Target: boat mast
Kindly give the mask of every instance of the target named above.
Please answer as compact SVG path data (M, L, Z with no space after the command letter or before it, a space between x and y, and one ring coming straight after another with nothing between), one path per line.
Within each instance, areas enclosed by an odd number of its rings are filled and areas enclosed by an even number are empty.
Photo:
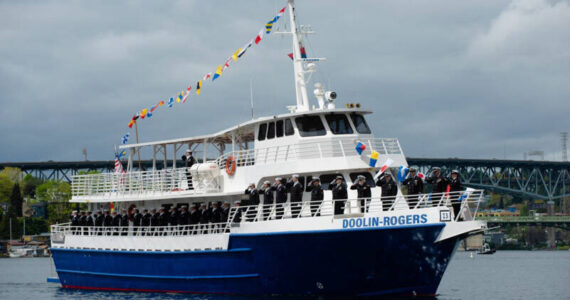
M293 46L293 57L294 73L294 77L296 92L297 107L296 111L300 112L309 110L309 106L305 78L305 71L303 66L303 62L301 56L299 40L298 36L299 32L296 25L294 6L294 0L288 0L288 4L290 19L291 30Z

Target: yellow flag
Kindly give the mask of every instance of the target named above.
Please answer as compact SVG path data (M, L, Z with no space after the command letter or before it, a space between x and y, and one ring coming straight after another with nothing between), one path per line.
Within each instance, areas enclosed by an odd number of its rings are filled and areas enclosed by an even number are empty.
M236 60L237 62L238 55L242 50L242 48L239 48L232 56L232 57L235 63Z

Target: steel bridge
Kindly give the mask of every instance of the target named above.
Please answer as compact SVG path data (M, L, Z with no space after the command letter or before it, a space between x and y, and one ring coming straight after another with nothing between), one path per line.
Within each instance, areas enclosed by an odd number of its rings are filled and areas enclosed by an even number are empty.
M407 158L409 165L417 168L426 175L431 173L433 167L440 167L445 176L455 169L459 170L463 185L502 193L507 193L541 199L555 200L565 197L570 197L570 162L514 160L439 158ZM114 166L114 161L73 161L59 162L49 161L43 162L0 163L0 169L7 167L18 167L26 174L30 174L41 179L71 181L72 177L79 172L86 171L113 172ZM140 165L142 170L152 169L152 160L143 160ZM180 160L176 165L184 165Z
M493 217L487 216L489 217L477 217L478 220L486 220L489 227L510 225L533 226L548 227L552 227L566 230L570 230L570 216L517 216Z

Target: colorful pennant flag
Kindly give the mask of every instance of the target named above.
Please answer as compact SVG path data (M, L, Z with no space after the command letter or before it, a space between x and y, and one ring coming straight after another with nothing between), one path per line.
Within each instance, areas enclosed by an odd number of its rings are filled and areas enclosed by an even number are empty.
M366 148L365 144L363 144L363 143L359 141L356 146L355 148L359 155L363 154L362 153Z
M213 76L212 81L214 81L222 75L222 67L220 64L217 69L214 75Z
M275 21L275 18L273 19L267 23L266 23L265 27L266 31L266 34L270 34L271 31L273 26L273 22Z
M369 166L373 168L374 168L379 157L379 153L376 151L372 151L371 155L370 156Z
M163 106L165 103L166 102L162 100L159 102L159 106Z
M187 90L182 100L182 103L185 103L189 95L191 88L191 87L190 85L187 89Z
M260 41L262 40L264 32L264 29L261 29L257 36L255 37L255 41L254 39L256 45L259 44Z
M307 58L306 51L305 52L305 47L303 46L301 46L300 49L301 58Z
M212 73L210 72L206 74L203 78L204 81L209 80L207 79L211 78Z
M147 119L148 118L152 117L152 112L149 110L147 113L146 117L147 115Z
M140 116L143 120L146 116L148 111L149 110L145 108L145 109L142 110L140 114Z
M421 178L419 179L422 179L423 182L425 179L425 175L423 173L419 172L418 172L417 176Z
M286 7L283 7L279 12L277 16L276 17L276 21L281 17L283 16L285 11Z
M128 127L131 128L132 128L132 126L136 123L134 122L136 121L132 120L128 123Z
M246 50L250 47L251 47L254 42L253 38L252 40L249 41L246 45L241 48L242 50L238 53L237 57L240 58L241 58L241 56L245 54Z
M127 143L130 136L130 133L126 133L122 138L122 144L126 144Z
M386 171L393 162L393 160L389 158L388 158L384 164L383 164L378 173L374 176L374 180L377 180L378 177Z
M120 152L117 156L119 160L124 156L127 154L126 150L124 150Z
M399 182L403 182L405 179L409 171L409 168L405 167L406 166L401 166L399 169L397 176Z
M232 58L230 56L225 62L222 68L222 71L226 71L224 70L228 68Z
M178 95L176 100L179 104L183 98L184 94L184 91L181 91Z
M174 100L172 97L169 99L168 106L170 107L174 106L173 105Z
M234 62L238 60L237 59L239 54L240 53L242 52L242 48L240 48L232 55L232 59L233 57Z
M198 95L200 94L201 84L202 80L201 80L197 82L196 89L196 94Z

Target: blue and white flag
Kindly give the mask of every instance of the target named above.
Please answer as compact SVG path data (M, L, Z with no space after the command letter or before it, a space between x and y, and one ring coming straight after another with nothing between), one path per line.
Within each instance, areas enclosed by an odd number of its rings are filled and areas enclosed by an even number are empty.
M172 107L174 102L174 98L171 97L168 102L168 106L171 107Z
M409 171L409 168L405 167L406 166L401 166L399 169L397 176L398 180L398 182L403 182L405 179Z
M130 133L126 133L122 138L122 144L126 144L127 143L130 136Z

